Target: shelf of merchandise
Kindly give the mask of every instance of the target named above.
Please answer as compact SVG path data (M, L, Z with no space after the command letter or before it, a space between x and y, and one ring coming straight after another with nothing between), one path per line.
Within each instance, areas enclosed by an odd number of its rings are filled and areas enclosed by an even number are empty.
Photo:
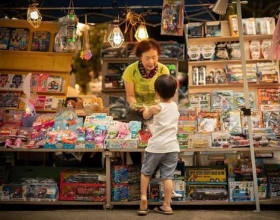
M2 74L11 74L26 75L30 73L43 74L48 74L51 76L58 76L64 79L61 91L57 92L47 91L49 92L37 92L38 95L43 95L61 99L66 97L70 74L71 68L72 57L72 53L61 53L53 52L54 44L54 39L59 29L59 22L42 22L39 28L35 28L30 25L26 20L20 20L0 19L0 27L28 29L29 31L28 38L27 51L7 50L0 50L0 58L1 62L0 66L0 70ZM32 45L32 38L34 33L40 31L46 31L50 33L49 47L48 51L44 52L40 51L31 51ZM26 97L23 93L23 89L19 89L1 88L0 91L3 92L21 92L21 97ZM20 99L19 104L17 109L12 109L6 108L4 109L11 110L24 110L24 103ZM47 109L40 109L36 112L54 112L53 110Z
M39 148L35 149L21 148L0 148L0 152L82 152L80 153L87 152L104 152L104 149L86 149L82 148L68 149L51 149Z
M193 85L193 68L199 66L205 66L206 70L206 74L210 69L217 69L224 68L228 65L232 65L237 64L241 65L243 62L240 60L215 60L193 61L193 60L188 62L188 83L189 93L199 93L210 92L213 90L230 90L239 92L240 91L244 91L244 84L242 83L211 84L205 85ZM189 38L186 38L188 46L202 45L211 44L219 42L239 42L239 36L230 36L229 26L227 21L221 21L222 30L221 32L222 36L220 37ZM267 39L272 39L273 35L248 35L244 36L244 42L239 43L243 43L245 52L244 57L247 64L256 64L260 62L272 62L271 60L265 59L251 59L250 50L250 42L253 40L257 40L261 41ZM245 148L219 148L215 149L211 148L187 149L181 151L193 152L196 154L200 152L252 152L250 147ZM279 87L280 83L280 78L278 73L278 83L252 83L248 82L248 87L249 91L257 94L259 88L275 88ZM253 149L253 153L270 152L280 151L280 147L259 147ZM260 204L279 204L279 201L269 200L270 201L260 200ZM243 204L257 204L257 202L244 202ZM238 203L232 202L227 202L228 205L233 205ZM279 73L279 67L279 66L277 63L276 68ZM200 204L208 204L205 200ZM214 200L212 204L218 204Z
M41 201L43 202L27 201L0 201L0 204L8 204L39 205L101 205L105 209L111 209L115 205L139 205L140 201L124 202L111 202L111 163L110 158L114 152L143 152L146 150L143 148L135 148L113 149L84 149L80 148L76 149L45 149L41 148L37 149L15 148L0 148L0 152L43 152L41 153L50 152L103 152L103 157L105 158L106 170L106 202L100 202L78 201L61 201L49 202ZM172 202L172 205L180 206L189 205L249 205L253 205L255 202L239 202L217 201L186 201L182 202ZM186 149L181 149L181 152L241 152L250 151L249 148L190 148ZM255 148L255 152L271 152L280 151L280 147L268 147L264 148ZM260 203L261 205L280 204L280 200L261 200ZM163 202L149 202L149 205L158 205Z
M223 65L230 64L240 64L241 62L241 60L205 60L201 61L188 61L188 64L193 66L197 65L201 66L206 65L212 64L210 65L219 64L225 64ZM246 60L246 63L250 63L267 62L271 62L271 60L265 59L250 59Z
M55 113L58 111L51 109L36 109L36 112L39 113ZM25 110L21 107L19 108L4 108L7 110L19 111L23 111Z
M203 44L205 41L210 42L214 42L231 41L239 41L239 37L238 36L232 37L234 36L220 36L222 37L217 37L195 38L188 38L188 42L192 44L199 43ZM273 35L245 35L244 38L245 41L256 40L268 39L272 39Z
M71 67L71 63L72 55L71 53L65 53L47 52L25 51L16 51L2 50L0 54L1 64L1 70L26 71L26 70L31 71L37 71L53 73L53 72L58 73L62 73L69 72ZM66 62L66 60L69 61L70 62Z
M213 205L213 206L220 205L224 205L228 206L235 205L253 205L256 203L253 201L239 201L235 202L223 201L203 200L199 201L194 201L189 200L185 201L177 202L172 201L172 206L184 206L188 205L192 206ZM127 205L136 206L140 204L140 201L133 201L129 202L111 202L111 205L117 205L115 206L122 205ZM263 200L260 200L260 204L263 205L276 205L280 204L280 200L274 200L267 199ZM149 205L157 205L162 204L162 202L148 202Z
M87 206L98 205L103 206L107 203L105 202L99 202L81 201L0 201L0 205L36 205L49 205L47 206L54 205L65 205L69 206L70 205L76 206L77 205L81 206L83 205Z
M241 83L234 83L230 84L218 84L200 85L189 85L189 89L203 89L214 88L218 87L221 88L225 88L234 87L243 88L243 84ZM276 88L280 86L280 83L248 83L249 87L256 88L272 87Z
M250 147L244 147L242 148L194 148L180 149L180 152L242 152L250 151ZM121 149L109 149L110 152L143 152L146 150L143 148L138 148L132 149L134 148L123 148ZM280 147L257 147L259 148L254 148L255 152L271 152L280 151Z

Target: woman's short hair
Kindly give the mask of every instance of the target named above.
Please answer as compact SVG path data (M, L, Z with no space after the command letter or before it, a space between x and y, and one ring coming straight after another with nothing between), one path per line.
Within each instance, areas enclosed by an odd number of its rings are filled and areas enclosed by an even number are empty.
M165 99L169 99L173 97L175 97L174 96L176 92L178 83L177 82L176 78L174 76L167 74L163 74L165 75L160 75L156 80L154 84L154 88L156 92L160 95L161 98Z
M136 56L137 57L141 57L143 53L149 51L151 49L153 49L157 51L159 56L161 51L160 45L159 45L156 40L152 39L146 39L148 40L143 40L139 42L135 45L135 50L134 48Z

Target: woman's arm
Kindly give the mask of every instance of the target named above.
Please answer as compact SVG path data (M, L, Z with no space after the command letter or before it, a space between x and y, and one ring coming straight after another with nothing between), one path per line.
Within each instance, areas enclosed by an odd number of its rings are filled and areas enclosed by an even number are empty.
M135 93L134 84L133 82L128 82L124 81L125 88L126 94L126 98L128 103L130 104L134 103L136 104L137 102L135 97Z

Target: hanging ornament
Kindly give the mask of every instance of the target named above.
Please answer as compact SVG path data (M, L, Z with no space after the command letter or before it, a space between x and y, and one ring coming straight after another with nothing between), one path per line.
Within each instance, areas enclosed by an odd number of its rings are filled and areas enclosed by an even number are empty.
M86 60L90 60L92 56L92 54L91 50L88 49L83 52L85 53L84 58Z
M84 59L85 55L85 51L82 50L80 53L80 58L83 59Z
M85 24L82 29L83 31L83 45L82 49L80 53L80 57L81 59L90 60L92 56L92 53L90 49L89 39L89 35L88 31L90 27L87 24L87 15L85 15Z

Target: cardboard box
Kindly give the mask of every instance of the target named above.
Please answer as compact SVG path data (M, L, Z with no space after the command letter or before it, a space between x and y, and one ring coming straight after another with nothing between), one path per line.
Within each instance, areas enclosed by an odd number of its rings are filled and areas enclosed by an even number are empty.
M185 201L185 189L186 189L185 185L185 181L183 180L173 180L173 186L172 197L172 201ZM163 182L160 182L160 201L164 201L164 186Z
M231 202L244 201L253 201L255 200L253 184L253 181L229 181L229 199Z

